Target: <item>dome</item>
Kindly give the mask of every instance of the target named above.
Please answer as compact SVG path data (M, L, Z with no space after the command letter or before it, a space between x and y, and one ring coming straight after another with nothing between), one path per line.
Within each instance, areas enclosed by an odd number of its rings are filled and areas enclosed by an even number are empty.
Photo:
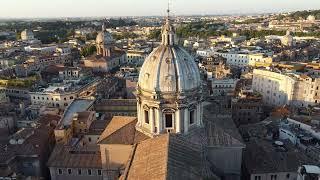
M311 15L310 14L307 18L308 21L313 22L316 20L315 16Z
M99 44L109 44L113 42L113 38L111 34L112 33L110 33L106 31L101 31L103 32L99 32L96 39L96 43Z
M21 39L24 40L30 40L34 39L34 35L32 31L27 29L25 29L25 30L21 32Z
M146 59L140 71L139 79L138 84L138 88L143 91L154 92L167 92L165 93L174 92L182 92L194 90L200 88L201 84L200 75L197 65L194 60L186 50L181 47L177 45L177 39L175 34L174 29L169 20L167 22L163 27L162 32L162 41L161 45L154 50Z
M202 116L203 112L202 105L202 91L200 73L197 65L192 57L188 52L178 45L178 41L173 27L170 22L168 9L168 16L165 24L162 29L162 42L146 59L140 71L136 95L137 99L137 113L138 121L136 125L137 130L151 137L152 137L165 133L179 133L188 134L190 129L201 128L203 125Z
M281 39L283 45L288 46L292 46L294 42L294 37L292 36L290 31L287 31L286 35L282 37L284 38Z
M25 35L33 35L33 32L31 30L25 29L26 30L22 31L22 34Z

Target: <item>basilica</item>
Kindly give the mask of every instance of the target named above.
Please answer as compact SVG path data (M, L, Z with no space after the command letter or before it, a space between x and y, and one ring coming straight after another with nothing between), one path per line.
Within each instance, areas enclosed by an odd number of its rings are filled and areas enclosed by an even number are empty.
M123 64L125 60L126 56L125 57L125 52L118 48L114 45L114 41L112 35L108 31L107 32L105 27L103 24L101 32L99 32L96 38L96 48L97 52L96 55L91 56L85 59L84 62L84 67L92 69L95 72L109 72L114 69L120 66L120 64Z
M240 179L243 144L240 139L235 137L228 133L221 127L204 110L204 103L200 73L196 63L191 55L178 44L178 38L169 16L168 16L162 28L162 42L147 58L141 68L136 92L137 106L137 117L131 117L117 116L112 118L97 140L97 148L90 146L74 152L62 145L57 145L49 160L49 165L52 179L58 180L63 179L109 179L138 180L157 179L161 180L168 179L173 180L218 179L235 180ZM97 38L97 53L103 57L109 57L113 50L108 47L112 40L104 31ZM79 170L90 169L90 176L86 176L82 173L78 176L70 170L63 173L66 167ZM69 172L74 175L70 178Z

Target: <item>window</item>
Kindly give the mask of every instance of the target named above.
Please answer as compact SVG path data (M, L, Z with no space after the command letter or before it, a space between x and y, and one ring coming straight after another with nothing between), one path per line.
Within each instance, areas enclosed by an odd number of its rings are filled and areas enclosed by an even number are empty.
M173 126L173 122L172 124L173 118L173 114L165 114L165 127L168 128L172 128Z
M60 176L63 172L62 171L62 169L58 169L58 173Z
M72 170L71 169L67 169L68 174L71 174L72 172Z
M286 176L288 180L290 178L290 174L288 174Z
M189 122L191 125L194 124L195 116L194 118L195 114L195 111L193 110L191 110L189 116Z
M145 110L144 113L145 123L148 124L149 124L149 111Z
M101 170L97 170L97 173L100 177L102 175L102 171Z
M81 169L78 169L78 175L81 175L82 173Z
M88 171L88 175L92 175L92 170L90 169L88 169L87 173Z
M277 175L271 175L271 180L276 180L277 179Z
M261 180L261 176L255 176L255 180Z
M90 137L89 136L88 140L90 143L92 141Z

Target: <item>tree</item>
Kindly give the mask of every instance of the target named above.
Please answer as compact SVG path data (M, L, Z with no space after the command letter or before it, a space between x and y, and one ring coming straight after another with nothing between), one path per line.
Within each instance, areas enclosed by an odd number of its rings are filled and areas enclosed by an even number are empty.
M21 38L21 33L17 32L16 35L16 40L20 40Z
M74 37L75 33L75 30L73 29L69 30L67 33L67 37Z
M85 47L81 50L80 54L81 56L86 57L87 57L95 53L96 51L96 46L94 45L90 45Z
M133 39L138 37L138 35L132 32L124 32L121 34L114 34L112 35L114 39L118 40L125 39Z
M148 36L149 39L155 39L159 40L161 37L161 30L158 29L156 30L151 31L149 35Z

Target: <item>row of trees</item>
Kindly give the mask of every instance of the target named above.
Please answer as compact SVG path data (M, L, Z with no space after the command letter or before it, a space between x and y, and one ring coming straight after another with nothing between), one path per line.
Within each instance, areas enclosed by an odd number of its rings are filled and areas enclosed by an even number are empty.
M233 21L232 24L249 24L258 23L262 23L264 19L262 18L252 18L254 19L249 19L242 21Z
M114 39L118 40L125 39L133 39L138 37L138 35L132 32L124 32L120 34L114 34L112 35Z
M217 26L221 27L223 25L216 25L216 27L201 23L197 23L195 24L191 23L186 25L180 26L177 30L177 34L178 36L183 38L194 37L206 38L210 36L217 36L226 35L228 36L232 34L232 32L227 30L216 30L218 29Z
M309 11L305 10L306 11L298 11L291 14L288 16L296 20L298 20L300 18L306 19L309 15L311 15L315 16L316 19L320 19L320 10L313 10Z
M51 43L55 42L57 43L66 41L70 37L75 35L75 29L83 27L93 28L94 29L101 30L101 27L94 24L89 21L63 21L58 20L58 21L39 22L33 21L35 22L12 21L2 25L0 25L0 30L7 31L13 31L17 32L16 38L20 40L20 33L25 29L37 29L40 31L35 32L35 37L40 40L44 43ZM129 26L133 26L137 24L136 22L129 19L123 19L110 19L105 23L107 28L116 27ZM88 37L89 39L93 39L93 37ZM100 22L104 21L106 20L101 20ZM3 39L5 38L0 37Z
M15 87L26 88L30 88L34 83L35 85L35 82L39 80L39 77L36 75L23 79L13 79L2 77L0 80L0 86L9 87Z
M231 36L233 32L228 30L218 30L209 26L199 23L195 24L192 23L182 26L177 29L177 35L180 37L185 38L192 37L207 38L211 36L220 36L222 35ZM275 35L284 36L286 33L286 31L272 30L243 30L238 32L240 35L245 36L249 39L254 38L260 38L271 35ZM298 36L300 37L305 36L309 36L320 37L320 32L316 32L315 31L307 33L303 32L299 32L293 33L294 36ZM154 32L150 34L150 37L157 37L159 36L159 32Z
M255 30L244 30L239 32L240 35L245 36L248 38L246 39L257 38L261 38L266 36L273 35L284 36L286 33L286 31L269 30L259 30L261 31Z

